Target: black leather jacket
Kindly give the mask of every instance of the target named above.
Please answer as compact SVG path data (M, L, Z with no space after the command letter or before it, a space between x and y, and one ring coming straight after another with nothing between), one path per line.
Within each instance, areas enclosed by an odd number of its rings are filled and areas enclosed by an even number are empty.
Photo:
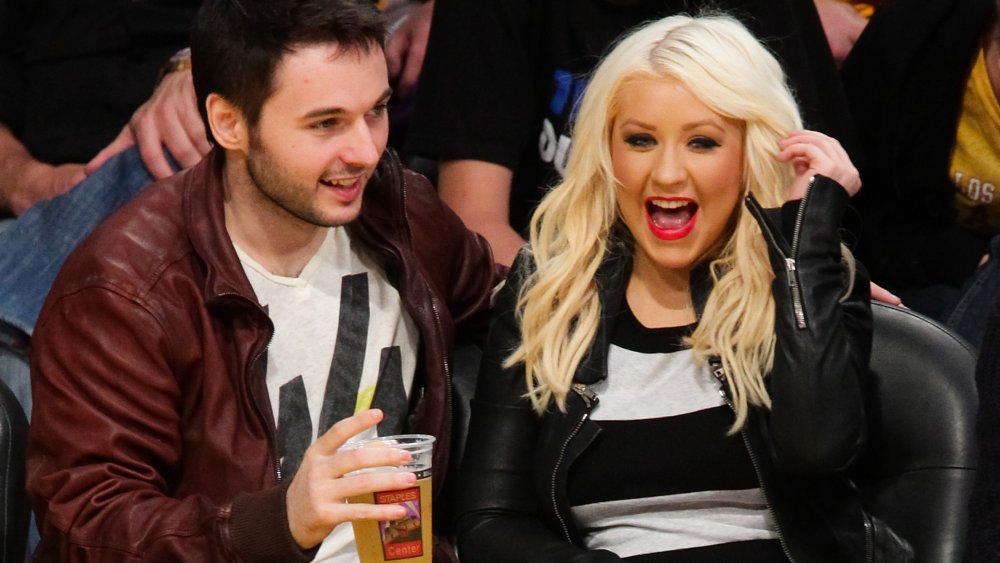
M908 548L885 527L865 514L846 472L861 450L866 436L862 388L870 354L871 322L867 279L846 275L837 228L848 199L847 192L832 180L818 176L803 200L766 213L750 198L746 204L763 228L776 278L773 282L777 343L773 368L767 380L773 408L753 408L742 434L774 516L784 552L793 562L908 561ZM601 430L587 415L598 399L588 386L606 377L610 323L602 323L588 354L577 371L564 414L554 408L540 418L530 409L522 366L502 369L502 363L520 337L515 311L516 297L531 257L522 252L501 294L472 409L469 439L460 480L458 543L462 563L553 562L600 562L621 560L609 551L587 551L571 515L567 495L567 475L575 460L586 450ZM605 319L614 318L630 275L631 251L612 250L596 275ZM707 276L697 271L692 276L693 298L698 309L711 289Z

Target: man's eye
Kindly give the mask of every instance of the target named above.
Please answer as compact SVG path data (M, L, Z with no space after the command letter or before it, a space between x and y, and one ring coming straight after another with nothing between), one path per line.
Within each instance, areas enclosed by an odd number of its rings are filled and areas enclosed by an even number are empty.
M320 121L316 122L311 125L311 128L319 130L325 130L330 129L336 126L338 122L334 119L327 119Z
M648 148L656 145L656 140L651 135L644 133L639 133L637 134L630 134L625 136L624 141L627 145L637 148Z
M381 117L386 115L388 111L388 103L381 103L373 108L370 113L373 117Z
M711 138L702 136L698 136L693 138L689 142L690 145L697 149L706 150L721 146L718 142Z

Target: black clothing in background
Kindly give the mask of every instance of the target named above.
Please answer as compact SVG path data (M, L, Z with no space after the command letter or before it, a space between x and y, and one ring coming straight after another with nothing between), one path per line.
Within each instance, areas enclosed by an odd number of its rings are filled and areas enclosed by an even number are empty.
M958 288L970 277L988 248L989 238L956 225L951 207L955 189L949 177L950 161L967 81L977 55L984 26L988 25L995 10L994 0L944 0L929 2L890 0L882 3L842 66L842 78L864 155L864 164L858 166L864 186L854 201L862 216L862 225L857 234L858 255L868 268L874 281L894 291L942 284Z
M707 4L736 15L779 56L802 107L806 125L838 138L853 155L855 145L847 108L829 49L812 0L639 0L632 2L605 0L438 0L409 140L408 153L436 159L474 159L500 164L514 171L510 205L512 227L524 233L530 214L546 190L559 177L553 163L565 155L558 138L568 132L574 97L609 46L620 34L645 21L681 13L695 14ZM554 78L557 70L566 71L562 85ZM552 127L548 137L544 131L546 120Z
M976 482L971 499L971 511L969 525L969 543L966 560L970 563L994 563L1000 559L1000 300L995 300L991 306L976 368L976 384L979 397L976 430L979 453L979 463L976 474Z
M0 121L11 128L36 159L53 164L88 161L115 138L132 114L153 92L159 69L175 52L187 46L189 29L201 0L0 0Z

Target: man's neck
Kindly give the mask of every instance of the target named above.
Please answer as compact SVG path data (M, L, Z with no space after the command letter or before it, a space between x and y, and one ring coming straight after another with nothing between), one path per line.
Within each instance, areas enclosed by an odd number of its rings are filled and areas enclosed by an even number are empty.
M312 225L303 221L277 205L258 190L243 167L227 161L223 174L226 196L224 207L226 228L234 244L274 275L289 277L298 277L307 264L318 251L329 232L329 228Z

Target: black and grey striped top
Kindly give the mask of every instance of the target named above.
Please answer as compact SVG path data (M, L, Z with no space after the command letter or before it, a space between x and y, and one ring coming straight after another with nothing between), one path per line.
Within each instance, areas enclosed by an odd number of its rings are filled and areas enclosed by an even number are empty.
M786 561L751 460L740 434L725 435L735 416L719 394L719 385L706 366L697 365L681 341L694 327L648 329L642 326L626 306L616 324L609 355L609 378L592 388L600 398L591 416L603 430L595 442L570 470L569 493L573 515L590 549L608 549L631 562L680 563L732 561L769 563Z

